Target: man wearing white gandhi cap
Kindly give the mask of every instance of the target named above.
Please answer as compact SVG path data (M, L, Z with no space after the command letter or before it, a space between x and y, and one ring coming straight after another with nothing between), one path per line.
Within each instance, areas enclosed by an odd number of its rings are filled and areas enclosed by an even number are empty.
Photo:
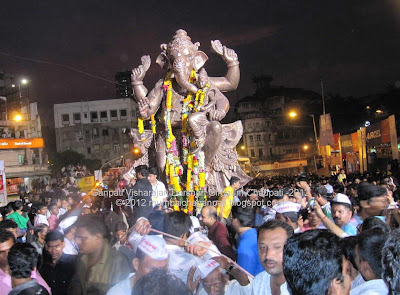
M227 258L221 257L216 257L206 261L198 266L197 269L201 276L194 281L193 279L196 268L192 268L189 274L187 285L193 292L201 282L204 288L199 291L198 295L206 295L204 294L213 295L246 295L251 293L251 279L245 274L228 262ZM235 279L230 281L226 273L230 273Z
M150 272L155 269L168 269L168 253L164 239L157 236L151 235L147 235L142 238L137 247L136 256L132 262L135 273L129 274L128 278L122 281L110 289L107 293L107 295L130 295L132 292L132 288L137 280L144 276Z
M79 250L77 245L75 241L74 240L76 231L76 227L74 225L78 218L78 216L69 216L61 221L58 226L59 231L64 234L64 238L65 246L63 250L63 253L73 255L78 255Z
M282 202L277 204L272 208L277 212L276 215L276 219L284 222L291 226L294 230L294 233L301 233L301 230L298 224L299 215L299 211L301 208L301 204L288 201L284 202Z

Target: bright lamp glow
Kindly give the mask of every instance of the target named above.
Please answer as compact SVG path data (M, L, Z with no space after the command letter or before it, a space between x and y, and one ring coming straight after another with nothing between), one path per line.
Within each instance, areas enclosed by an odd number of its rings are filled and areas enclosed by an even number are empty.
M18 122L22 120L22 116L20 115L16 115L14 118L14 120Z
M28 82L28 80L26 79L22 79L21 82L23 85L27 84Z

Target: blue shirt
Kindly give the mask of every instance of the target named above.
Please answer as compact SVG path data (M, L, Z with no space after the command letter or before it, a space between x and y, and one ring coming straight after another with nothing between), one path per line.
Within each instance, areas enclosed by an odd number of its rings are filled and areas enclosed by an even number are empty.
M349 222L345 225L341 226L341 228L347 235L352 236L356 236L358 232L357 225L358 227L358 221L356 219L352 218L351 218Z
M239 244L238 249L238 258L237 263L247 271L254 276L255 276L264 270L259 258L258 248L257 241L257 230L253 228L248 230L240 236Z

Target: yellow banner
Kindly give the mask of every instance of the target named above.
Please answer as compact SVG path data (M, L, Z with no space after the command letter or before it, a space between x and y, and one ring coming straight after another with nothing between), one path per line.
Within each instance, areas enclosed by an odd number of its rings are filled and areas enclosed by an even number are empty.
M94 176L88 176L90 177L85 177L81 178L78 182L78 187L79 187L81 191L90 191L95 185L95 183Z

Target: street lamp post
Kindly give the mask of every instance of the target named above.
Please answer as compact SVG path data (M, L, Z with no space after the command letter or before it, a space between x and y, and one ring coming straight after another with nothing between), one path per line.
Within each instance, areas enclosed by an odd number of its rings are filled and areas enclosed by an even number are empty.
M103 168L107 165L119 159L123 159L126 155L131 154L129 153L131 152L127 153L111 160L102 165L99 170L103 170L101 169Z
M18 85L19 94L19 98L22 98L21 89L21 84L24 85L26 85L28 82L28 80L24 78L22 79L21 79L20 83L16 84ZM15 84L10 85L14 88L15 86L16 88Z
M314 134L315 144L317 151L318 155L320 154L318 140L316 128L315 118L314 114L310 114L312 115L308 115L312 118L313 122L313 128ZM292 111L288 114L290 118L294 118L297 117L297 113L294 111ZM317 170L317 167L315 153L313 157L314 158L314 162L315 170ZM308 149L308 146L304 145L306 146L303 147L305 151L306 150Z

